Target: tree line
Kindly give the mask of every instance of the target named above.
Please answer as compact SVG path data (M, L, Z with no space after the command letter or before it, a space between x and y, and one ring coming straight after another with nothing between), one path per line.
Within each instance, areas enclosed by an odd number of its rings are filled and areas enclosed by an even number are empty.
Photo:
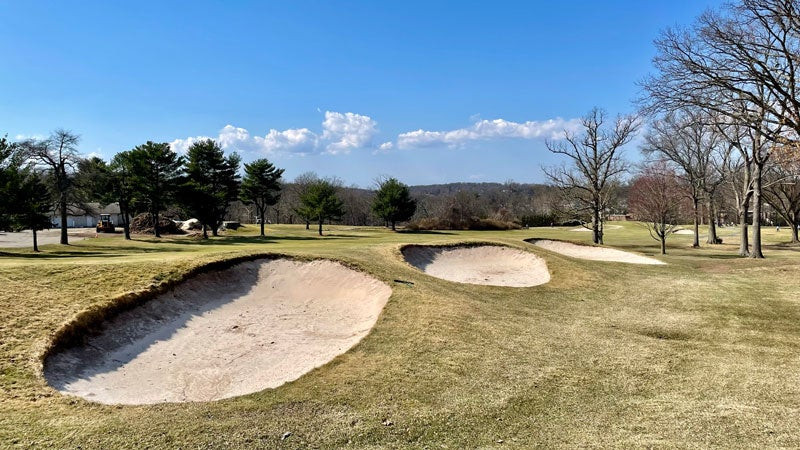
M740 255L763 259L761 236L766 206L790 229L792 242L797 243L800 220L800 111L798 60L800 53L800 2L777 0L740 0L702 14L693 25L666 29L655 42L654 73L641 82L640 115L618 117L611 123L602 110L594 109L583 118L579 132L565 132L562 140L547 142L549 151L566 156L569 164L544 169L549 180L561 193L556 210L579 219L592 230L594 243L603 244L603 227L611 203L623 185L623 176L632 170L621 157L620 147L631 142L638 130L645 129L641 149L646 161L629 183L625 209L646 224L665 252L665 240L687 214L694 225L694 247L700 247L698 224L704 221L709 226L707 244L721 243L716 227L727 211L734 210L740 229Z
M67 220L71 208L84 207L87 202L96 201L102 204L118 203L125 240L131 238L131 217L138 213L148 213L155 237L161 237L161 215L171 208L177 208L183 215L197 219L202 228L203 237L216 236L233 203L238 202L255 208L263 237L269 209L277 204L281 198L283 169L276 168L268 159L258 159L242 166L241 159L236 153L226 154L218 143L210 139L194 142L182 156L170 149L169 144L149 141L130 150L117 153L109 162L97 157L83 158L78 151L79 137L70 131L58 129L45 139L32 139L11 143L5 136L0 141L0 230L32 229L34 251L38 251L37 232L51 226L51 215L56 211L60 216L60 243L68 245ZM339 219L345 214L344 203L340 197L340 182L305 174L297 203L292 208L295 214L308 224L318 223L318 234L322 235L324 222ZM416 210L416 201L410 196L408 187L393 177L381 181L371 204L372 212L394 230L397 222L409 220Z

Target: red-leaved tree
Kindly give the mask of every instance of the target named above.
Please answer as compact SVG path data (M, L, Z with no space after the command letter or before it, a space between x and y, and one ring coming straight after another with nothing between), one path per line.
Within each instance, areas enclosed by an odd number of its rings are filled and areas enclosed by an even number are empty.
M666 239L676 228L681 215L681 206L685 199L685 195L679 179L673 169L661 162L646 166L634 180L631 186L629 197L629 208L632 215L646 226L652 238L660 242L661 246L661 255L666 254Z

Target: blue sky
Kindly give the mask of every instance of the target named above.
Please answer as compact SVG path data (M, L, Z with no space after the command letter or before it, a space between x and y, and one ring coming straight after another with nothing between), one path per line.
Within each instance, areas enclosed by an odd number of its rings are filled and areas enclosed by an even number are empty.
M638 81L651 70L652 41L664 27L690 23L699 13L720 1L439 2L254 2L244 1L124 2L0 1L0 56L0 133L11 137L42 136L61 126L82 135L81 151L107 157L149 140L173 143L178 152L198 136L219 139L228 151L238 151L246 161L265 156L285 169L288 179L308 170L367 187L378 175L393 175L412 185L458 181L543 181L540 167L560 162L546 151L543 143L596 105L613 114L632 112ZM639 151L632 145L626 153L633 160Z

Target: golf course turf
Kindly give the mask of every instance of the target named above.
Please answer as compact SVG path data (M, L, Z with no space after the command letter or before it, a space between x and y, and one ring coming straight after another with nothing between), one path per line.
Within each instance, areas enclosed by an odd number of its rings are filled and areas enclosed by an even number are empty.
M505 446L729 447L800 446L800 248L786 244L790 233L764 229L765 261L737 258L736 228L721 229L724 244L691 249L692 235L670 236L666 256L657 255L657 244L639 224L623 223L620 229L607 229L606 245L660 259L665 265L636 265L575 259L529 245L525 240L536 238L588 243L591 235L550 227L498 232L393 232L380 228L329 226L322 238L301 226L268 226L266 238L258 237L255 225L206 241L183 236L156 238L141 236L126 242L118 236L82 240L70 246L45 245L39 255L22 249L6 249L0 259L0 446L93 448L282 447L286 448L385 447L451 448ZM302 260L329 259L363 272L389 285L393 292L371 332L347 352L281 387L216 401L126 406L94 403L55 391L43 377L43 358L52 348L56 334L71 328L76 340L112 311L115 301L183 280L187 274L214 262L274 254ZM551 276L549 283L531 287L506 287L453 283L429 276L405 262L400 249L407 244L438 245L481 242L504 245L545 259Z

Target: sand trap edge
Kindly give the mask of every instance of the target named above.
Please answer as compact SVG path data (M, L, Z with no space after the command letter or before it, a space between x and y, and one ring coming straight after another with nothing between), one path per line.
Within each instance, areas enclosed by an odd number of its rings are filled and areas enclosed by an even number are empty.
M61 351L85 343L85 337L98 334L104 322L122 313L142 305L158 296L163 294L192 278L204 273L228 269L240 263L258 260L270 260L285 259L308 262L319 260L333 261L353 270L374 276L360 267L349 262L333 258L322 258L318 257L269 252L249 254L213 261L195 266L179 274L176 278L163 281L141 290L124 293L112 298L105 303L90 307L78 313L58 327L56 331L51 334L45 347L39 354L38 361L37 374L42 380L46 379L44 372L44 364L49 357ZM390 284L376 277L375 278L391 286Z

